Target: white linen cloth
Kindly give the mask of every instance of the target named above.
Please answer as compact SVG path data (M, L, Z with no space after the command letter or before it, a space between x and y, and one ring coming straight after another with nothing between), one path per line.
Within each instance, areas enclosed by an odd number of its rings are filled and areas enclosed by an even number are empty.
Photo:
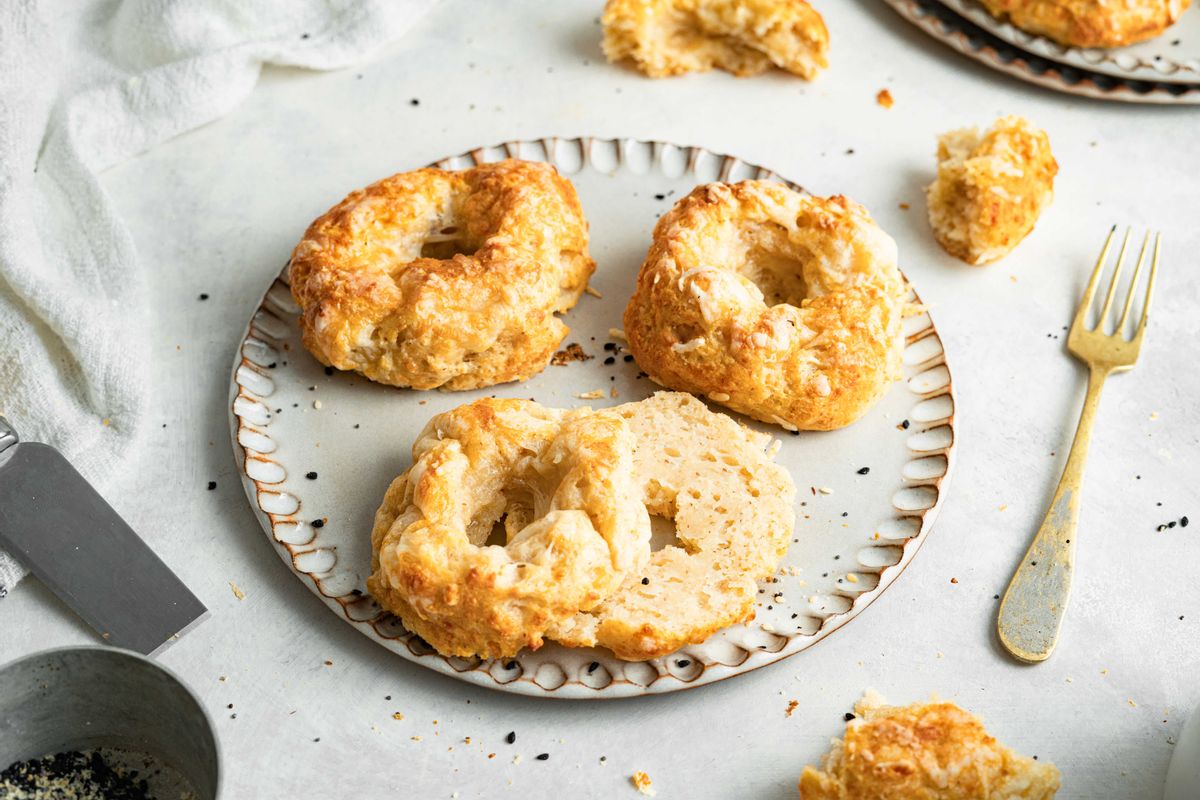
M98 173L146 149L227 113L252 91L264 63L326 70L347 66L400 35L437 0L8 0L0 5L0 410L24 438L53 444L97 487L135 457L150 380L138 333L143 310L141 269L132 241L98 183ZM0 597L23 575L22 567L0 550Z

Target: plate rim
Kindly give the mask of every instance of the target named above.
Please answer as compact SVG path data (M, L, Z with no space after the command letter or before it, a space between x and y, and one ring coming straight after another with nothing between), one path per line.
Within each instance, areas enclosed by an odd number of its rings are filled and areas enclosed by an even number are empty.
M930 36L971 59L992 69L1043 88L1092 99L1137 104L1173 105L1182 106L1200 104L1200 84L1176 83L1124 78L1085 70L1033 54L1008 43L972 22L937 0L884 0L898 15Z
M255 331L255 323L267 307L278 284L286 287L286 264L280 274L272 277L238 341L231 372L228 408L232 448L247 500L267 538L283 562L326 605L362 633L407 660L447 676L490 689L522 695L560 699L613 699L669 693L712 684L773 664L810 648L862 613L903 573L930 533L942 507L957 459L957 395L942 339L928 308L922 311L929 324L905 335L905 348L932 336L938 345L936 354L910 366L916 374L898 383L943 367L946 373L945 384L925 393L914 392L914 405L941 396L950 397L950 415L921 423L926 431L946 426L950 437L949 445L930 451L908 450L910 463L921 458L941 456L947 461L943 473L930 479L911 479L899 474L901 489L930 485L938 495L931 506L913 510L896 508L897 517L919 517L920 523L912 537L886 542L902 551L897 561L879 567L876 587L853 595L847 610L826 615L815 632L791 634L776 651L747 651L747 657L734 666L717 662L706 664L699 674L687 681L669 672L660 672L647 686L617 677L597 689L571 677L549 689L524 672L504 682L480 666L490 661L445 657L428 647L414 648L412 634L408 638L384 637L375 625L380 618L356 619L347 610L354 602L368 598L350 593L334 596L326 593L315 575L296 567L296 557L306 553L281 540L276 532L276 514L263 508L262 495L275 493L268 482L251 477L246 466L252 452L255 459L270 461L266 453L251 450L242 440L247 431L262 434L238 410L238 402L253 392L238 378L245 368L264 378L244 352ZM485 163L488 154L501 150L505 157L519 157L522 150L531 146L542 147L549 162L562 167L555 155L561 144L578 146L580 161L578 169L568 174L594 167L590 155L597 142L614 146L619 154L634 144L652 147L654 164L659 166L664 150L671 147L687 153L685 175L694 174L699 159L712 155L721 160L720 180L725 180L738 165L751 170L755 179L774 179L804 193L802 186L765 167L701 147L627 137L551 136L534 139L508 140L495 145L479 147L431 162L428 166L445 166L468 158L474 164ZM910 302L921 303L914 288Z
M1008 20L998 19L976 0L939 0L942 4L974 24L1009 44L1034 55L1080 69L1115 77L1169 83L1194 84L1200 82L1200 56L1179 60L1163 54L1158 62L1124 52L1127 48L1085 48L1062 44L1048 37L1021 29ZM1118 61L1122 54L1129 55L1138 61L1133 67L1124 67ZM1144 44L1168 36L1169 27L1156 37L1136 44ZM1089 56L1095 58L1095 62L1089 61Z

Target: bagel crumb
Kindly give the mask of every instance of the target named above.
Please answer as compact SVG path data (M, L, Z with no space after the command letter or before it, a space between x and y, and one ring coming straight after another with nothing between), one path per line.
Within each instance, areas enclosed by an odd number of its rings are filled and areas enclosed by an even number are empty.
M245 599L245 595L238 585L233 581L229 581L229 585L236 599L240 601Z
M603 294L589 285L584 288L586 293L599 299L603 299Z
M583 362L595 357L587 354L579 344L574 342L568 344L566 348L555 353L551 360L551 364L555 366L563 366L572 362Z
M656 791L653 787L651 778L644 771L637 771L631 778L632 785L643 795L651 797L656 796Z
M789 702L785 711L785 716L790 717L799 705L799 701L792 698Z
M620 329L616 328L610 328L608 332L609 336L616 339L623 341L628 341L627 337L624 331Z
M894 98L888 89L884 88L876 94L876 103L882 107L889 109L894 106Z
M580 399L599 399L605 397L605 391L602 389L597 389L577 394L576 397Z
M1052 200L1054 179L1059 169L1046 133L1021 116L1008 116L1000 119L986 132L971 127L949 132L939 137L937 179L926 190L930 223L936 240L949 254L969 264L980 265L992 262L1006 255L1032 231L1040 215Z

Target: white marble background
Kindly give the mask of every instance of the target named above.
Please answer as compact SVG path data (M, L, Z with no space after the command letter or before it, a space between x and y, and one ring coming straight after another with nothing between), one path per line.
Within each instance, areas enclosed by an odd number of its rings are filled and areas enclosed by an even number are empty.
M628 776L645 769L663 798L792 798L801 766L818 759L865 686L903 703L939 694L981 714L1000 740L1061 766L1065 798L1156 798L1181 724L1200 697L1200 589L1190 569L1200 560L1200 411L1199 146L1200 110L1103 105L1051 93L993 74L925 37L876 0L816 0L834 36L833 67L813 85L779 74L740 81L722 73L654 82L605 63L599 49L599 2L523 3L446 2L374 63L334 74L274 70L236 113L106 174L104 183L128 221L150 278L154 307L145 324L154 359L153 431L137 471L123 477L109 498L212 610L214 616L161 657L196 689L216 719L224 751L225 797L612 797L635 796ZM933 308L954 369L961 419L959 462L941 518L920 555L894 587L851 625L814 649L773 667L695 691L631 701L556 702L501 695L430 673L381 649L330 614L275 556L246 504L229 444L226 403L229 368L245 321L308 221L352 189L381 176L485 143L552 134L655 138L705 146L767 165L818 193L844 193L866 204L900 243L903 266ZM1156 226L1166 234L1166 257L1149 340L1135 373L1112 379L1103 402L1083 502L1076 592L1058 653L1044 666L1020 667L1001 653L992 632L999 593L1041 517L1061 468L1084 387L1084 370L1066 355L1061 334L1106 229L1113 223ZM936 133L1008 113L1024 113L1048 129L1061 166L1056 199L1031 237L1004 262L981 270L960 265L937 250L925 224L922 186L931 180ZM48 646L94 641L90 632L38 582L28 579L0 604L0 662ZM1188 514L1196 524L1156 533L1157 525ZM886 111L873 98L887 86L896 106Z

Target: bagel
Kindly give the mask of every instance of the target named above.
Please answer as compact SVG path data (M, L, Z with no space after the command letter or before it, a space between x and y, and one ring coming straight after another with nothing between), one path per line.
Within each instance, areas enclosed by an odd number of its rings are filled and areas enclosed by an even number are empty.
M1060 787L1061 775L1055 766L1014 752L989 735L978 718L952 703L942 702L896 707L883 706L874 699L863 699L848 718L843 740L835 740L821 770L805 766L799 782L800 800L847 800L851 798L877 798L889 800L1051 800Z
M821 15L804 0L608 0L601 18L604 30L603 50L612 63L629 58L644 74L655 78L720 68L742 77L759 74L775 66L810 80L828 64L829 35Z
M553 626L547 635L566 646L605 646L623 660L644 660L670 654L684 645L702 642L719 629L754 618L758 580L773 575L787 549L793 531L795 490L790 474L768 456L769 435L751 430L723 414L715 413L689 394L661 391L647 400L619 405L610 411L625 420L634 437L633 473L650 514L674 520L679 546L670 545L653 553L642 570L630 572L619 589L596 608Z
M392 483L376 516L372 534L373 572L366 585L377 601L442 654L454 656L509 657L524 647L540 648L546 628L598 604L649 557L650 521L632 476L633 436L620 416L609 412L557 411L526 400L482 399L433 417L413 446L413 466ZM507 546L485 545L498 522L507 532Z
M528 378L545 367L569 330L555 315L573 307L595 267L588 254L588 228L574 187L549 164L507 160L457 172L431 168L395 175L353 193L311 224L292 254L289 271L292 294L302 310L300 321L304 344L323 365L359 372L372 380L400 387L464 390Z
M1126 46L1157 36L1177 21L1190 4L1190 0L1078 0L980 0L985 7L994 17L1007 19L1015 26L1030 33L1045 36L1067 46L1086 48L1114 48Z
M1039 216L1052 200L1054 179L1058 169L1047 134L1022 117L1010 116L999 119L982 137L975 127L943 134L939 139L937 179L926 190L929 221L937 241L948 253L970 264L979 265L994 261L1006 255L1032 231Z
M637 364L655 381L667 387L699 394L750 416L794 430L829 430L847 425L865 413L899 375L903 280L896 265L896 243L873 222L863 207L842 197L818 198L804 195L772 181L700 185L660 219L624 316L624 329Z

